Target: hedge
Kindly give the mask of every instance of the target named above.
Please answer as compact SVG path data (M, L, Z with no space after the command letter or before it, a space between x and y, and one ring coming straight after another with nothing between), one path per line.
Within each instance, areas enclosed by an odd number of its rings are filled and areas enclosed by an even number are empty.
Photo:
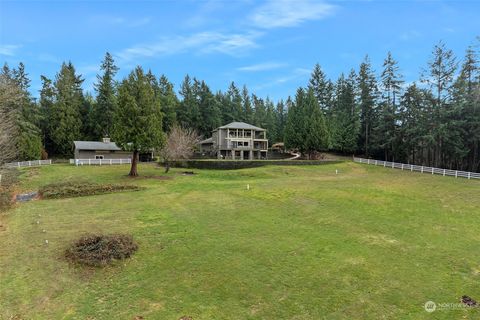
M179 161L172 163L172 167L183 168L210 169L231 170L236 169L251 168L264 166L271 165L278 165L282 166L293 165L316 165L331 164L340 163L344 161L332 160L185 160L183 161Z

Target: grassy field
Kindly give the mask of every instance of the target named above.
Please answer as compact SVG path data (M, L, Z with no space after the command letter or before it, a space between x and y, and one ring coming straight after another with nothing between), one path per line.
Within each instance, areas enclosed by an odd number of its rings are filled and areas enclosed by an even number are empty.
M20 204L0 217L0 318L5 319L134 319L137 315L147 319L178 319L185 315L198 319L480 319L480 308L462 308L456 305L429 313L424 310L425 301L457 304L464 293L480 301L480 182L374 167L347 162L318 166L276 166L230 171L196 170L197 176L183 176L177 169L168 174L172 179L164 180L149 178L129 179L127 166L78 167L59 165L21 171L19 190L29 191L51 182L84 180L99 183L128 183L146 187L140 191L56 200L41 200ZM102 269L80 267L67 263L63 257L64 249L75 239L86 232L131 233L139 244L139 251L130 259ZM139 171L144 177L163 175L163 170L142 164Z

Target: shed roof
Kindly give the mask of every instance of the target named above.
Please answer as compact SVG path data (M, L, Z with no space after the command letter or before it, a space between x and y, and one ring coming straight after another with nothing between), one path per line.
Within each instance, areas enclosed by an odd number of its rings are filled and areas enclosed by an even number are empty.
M218 128L221 129L228 129L226 128L233 129L248 129L252 130L265 131L265 129L248 124L244 122L232 122L228 124L220 127Z
M209 144L213 143L213 139L211 136L210 138L200 141L199 144Z
M118 151L122 150L121 148L117 146L115 142L108 142L88 141L74 141L75 149L78 150L101 150Z

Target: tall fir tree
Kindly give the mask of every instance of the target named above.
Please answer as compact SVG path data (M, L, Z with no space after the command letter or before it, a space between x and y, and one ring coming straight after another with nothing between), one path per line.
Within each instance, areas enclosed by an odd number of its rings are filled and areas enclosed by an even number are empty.
M305 109L304 113L306 116L304 124L307 128L304 130L307 134L304 138L306 142L306 151L309 157L309 158L316 152L325 151L329 149L330 145L330 135L328 127L326 123L325 116L320 107L318 101L312 88L309 88L306 93L303 109Z
M373 136L378 147L383 150L383 159L395 161L395 156L398 152L397 148L398 144L397 125L398 108L397 97L401 92L401 88L403 83L402 76L399 72L398 63L393 58L389 51L384 61L381 77L382 98L379 107L378 113L379 120L373 130Z
M360 67L358 77L359 104L360 114L361 129L359 143L362 147L362 152L368 157L375 153L376 149L371 143L376 139L372 139L372 132L377 120L377 106L378 90L376 78L372 69L368 56L366 56Z
M161 105L163 113L163 127L165 132L169 132L172 127L176 124L177 120L176 112L179 106L179 101L175 93L173 84L171 83L165 75L162 75L159 80L160 100Z
M287 118L285 130L285 137L284 141L286 149L293 150L297 150L301 152L306 152L306 146L304 137L306 136L305 127L305 122L306 116L305 116L303 107L304 103L305 92L303 88L298 88L295 97L295 101L287 101L288 108L287 111Z
M357 144L360 126L355 90L356 80L356 75L354 70L352 70L347 78L342 74L339 78L335 87L336 88L334 108L332 114L332 129L331 133L332 139L332 146L334 150L344 153L355 153L357 149Z
M204 81L201 81L198 94L198 100L201 117L201 120L199 124L197 129L199 134L204 137L209 137L214 129L219 127L221 124L221 116L218 102L208 86Z
M107 51L100 67L103 73L101 75L97 75L97 82L94 86L96 93L97 93L95 107L93 112L92 135L94 139L99 139L105 136L109 136L112 130L113 116L117 105L116 96L116 86L115 75L119 69L115 64L115 62L111 54Z
M440 167L446 163L446 155L443 149L447 146L447 142L452 136L457 134L456 128L450 128L454 123L450 117L450 113L455 111L446 106L450 104L454 78L457 67L456 59L452 50L446 48L444 42L440 42L433 48L432 56L428 63L428 67L422 72L421 81L427 84L434 97L434 103L432 116L434 125L431 134L434 141L430 149L430 165Z
M70 156L73 152L73 141L78 140L82 138L81 129L82 129L81 110L84 106L84 99L81 86L83 82L81 76L77 75L72 62L62 64L60 71L57 73L54 85L56 97L54 102L51 108L49 126L49 130L53 152L58 155L65 156Z
M254 111L253 109L251 100L247 87L244 85L242 89L242 97L243 117L243 121L250 124L254 122Z
M281 100L277 103L276 108L275 116L276 118L277 134L276 138L277 142L284 142L285 131L286 121L286 108L285 104L283 100Z
M227 122L240 121L244 121L244 117L242 95L241 97L240 91L236 86L234 82L231 82L231 83L226 94L228 98L229 108L229 112L228 116L231 118L227 120Z

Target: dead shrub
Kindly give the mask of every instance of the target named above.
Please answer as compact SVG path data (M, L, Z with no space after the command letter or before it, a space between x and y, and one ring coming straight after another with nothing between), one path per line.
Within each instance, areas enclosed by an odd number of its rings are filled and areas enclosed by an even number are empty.
M133 253L137 251L138 246L131 235L119 234L108 235L94 234L86 235L77 240L66 250L65 255L68 260L77 263L90 266L104 266L116 260L122 260L130 257Z
M40 188L39 193L43 199L53 199L75 197L95 195L111 193L125 191L137 191L143 189L143 188L134 185L112 184L94 184L86 182L64 182L60 183L56 183L43 186Z
M11 207L12 203L13 191L14 187L18 180L19 173L17 169L11 168L0 168L0 175L2 175L0 189L0 212L6 211Z

